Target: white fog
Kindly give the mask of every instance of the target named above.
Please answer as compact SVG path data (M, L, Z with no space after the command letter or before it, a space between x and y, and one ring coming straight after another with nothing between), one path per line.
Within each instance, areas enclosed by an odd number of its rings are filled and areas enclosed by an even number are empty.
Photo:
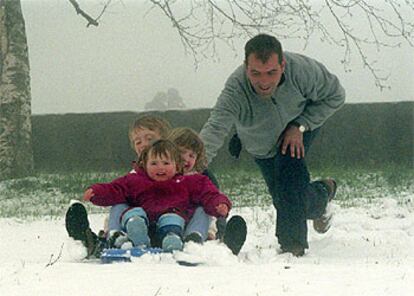
M156 93L175 87L183 98L187 108L212 107L228 76L243 60L243 47L246 40L236 40L237 52L233 52L225 46L218 46L219 61L203 60L196 70L193 57L186 55L178 35L167 18L155 9L149 10L150 6L149 1L114 1L102 17L99 26L87 28L85 19L78 15L68 0L22 0L22 8L25 19L31 69L32 109L33 114L129 111L142 111L146 102L151 101ZM379 60L375 66L390 74L387 84L392 88L381 91L376 86L370 73L362 67L358 56L353 56L354 62L351 73L346 73L340 61L343 56L341 49L325 43L311 42L305 50L304 43L281 39L284 49L308 55L322 62L339 77L347 91L347 103L366 102L379 102L414 101L414 49L406 45L402 47L370 53L370 58ZM83 9L94 15L99 14L103 3L99 1L79 1Z

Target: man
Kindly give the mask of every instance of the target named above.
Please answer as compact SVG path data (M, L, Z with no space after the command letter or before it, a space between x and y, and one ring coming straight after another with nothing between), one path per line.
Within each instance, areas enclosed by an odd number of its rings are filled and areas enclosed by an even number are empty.
M322 234L330 228L331 214L326 211L328 203L334 196L336 191L336 182L332 179L311 182L304 158L313 139L324 122L344 104L345 93L336 76L332 74L320 63L310 58L294 53L283 53L281 44L275 37L260 33L245 44L245 62L231 74L211 113L210 117L200 133L205 144L208 160L212 161L234 124L245 149L253 156L263 175L277 211L276 233L282 252L289 252L296 256L302 256L308 247L307 236L307 219L312 219L315 230Z

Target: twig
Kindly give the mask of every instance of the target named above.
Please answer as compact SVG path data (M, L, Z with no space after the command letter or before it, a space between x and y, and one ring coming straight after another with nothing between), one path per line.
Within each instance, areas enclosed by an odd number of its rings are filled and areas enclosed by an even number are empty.
M53 261L54 254L51 254L50 259L48 264L46 264L45 268L46 268L55 264L61 257L64 244L63 242L62 244L58 255Z
M161 289L161 288L160 286L154 295L155 296L157 296Z

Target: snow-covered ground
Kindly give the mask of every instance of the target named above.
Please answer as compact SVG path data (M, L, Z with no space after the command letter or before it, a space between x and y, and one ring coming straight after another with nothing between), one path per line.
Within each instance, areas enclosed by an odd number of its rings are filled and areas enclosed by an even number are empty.
M235 209L234 213L240 214L248 221L248 238L239 256L235 257L223 246L213 241L200 246L190 243L183 252L165 255L147 255L130 263L102 264L97 261L80 261L82 248L67 238L63 219L47 219L31 222L0 218L0 295L137 295L141 296L226 295L248 296L287 295L374 295L414 295L414 218L412 200L407 204L399 205L394 198L377 200L377 201L350 208L343 208L334 204L336 214L332 229L325 235L316 234L311 228L309 232L310 248L304 257L297 258L287 254L278 254L277 243L274 234L275 213L272 208L247 208ZM205 263L196 267L186 267L175 264L173 257L188 257ZM99 214L89 217L96 230L101 227L104 216Z

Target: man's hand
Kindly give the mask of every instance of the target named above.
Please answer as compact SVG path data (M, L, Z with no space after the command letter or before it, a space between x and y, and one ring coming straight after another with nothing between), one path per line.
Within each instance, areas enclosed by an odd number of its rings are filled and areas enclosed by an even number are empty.
M295 158L295 157L299 159L305 157L305 149L303 143L303 133L299 131L299 128L295 126L291 125L289 125L281 136L282 137L278 140L281 144L281 152L284 156L285 155L289 146L290 154L291 158Z
M227 205L223 203L222 203L220 204L216 207L216 209L217 213L222 216L225 217L229 214L228 213L229 210Z
M85 201L90 202L90 200L95 194L91 188L90 188L86 190L84 194L83 199Z

